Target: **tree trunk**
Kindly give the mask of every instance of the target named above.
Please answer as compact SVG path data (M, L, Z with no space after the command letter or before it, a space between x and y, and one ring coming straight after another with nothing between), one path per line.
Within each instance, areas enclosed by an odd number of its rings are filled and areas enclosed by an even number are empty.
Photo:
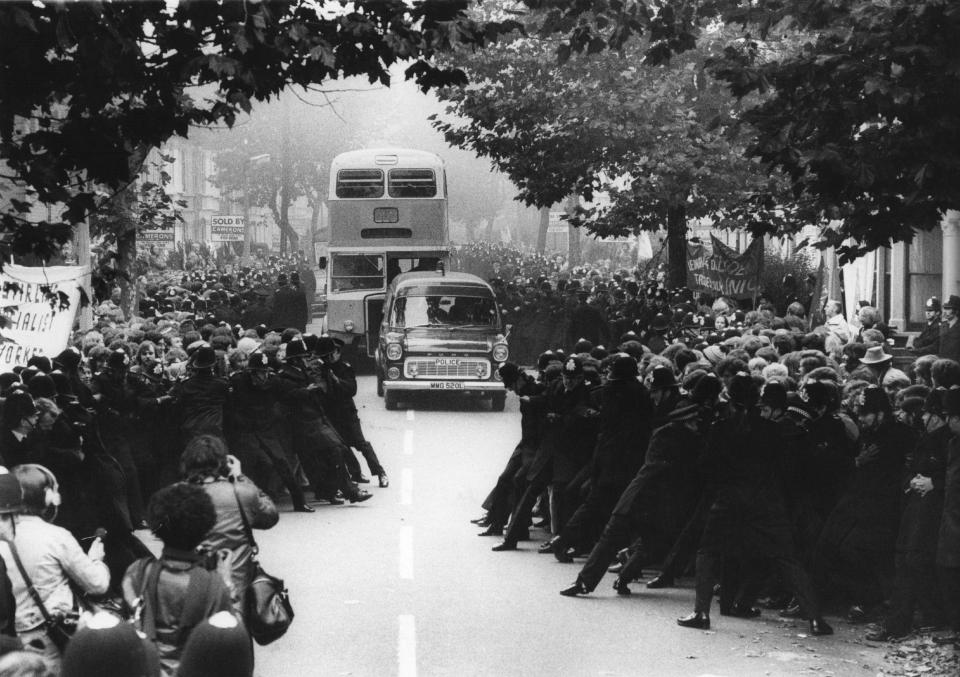
M545 253L550 214L549 208L545 207L539 210L539 227L536 248L537 253L541 255Z
M582 250L580 236L580 232L578 228L568 224L568 259L571 266L582 264Z
M117 237L117 266L121 274L117 277L121 292L120 307L127 319L133 316L136 303L136 254L137 232L135 227L131 227Z
M668 271L667 278L668 287L683 287L687 285L687 225L684 205L681 203L668 207L667 216Z

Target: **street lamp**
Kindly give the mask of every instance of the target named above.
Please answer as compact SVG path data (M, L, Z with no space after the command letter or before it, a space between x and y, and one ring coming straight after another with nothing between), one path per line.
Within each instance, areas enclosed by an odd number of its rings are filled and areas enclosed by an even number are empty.
M243 192L244 239L243 249L241 259L241 265L246 266L250 266L250 253L252 234L250 222L250 206L248 169L252 165L270 161L271 157L270 154L258 154L260 155L251 156L246 159L243 164L242 174Z

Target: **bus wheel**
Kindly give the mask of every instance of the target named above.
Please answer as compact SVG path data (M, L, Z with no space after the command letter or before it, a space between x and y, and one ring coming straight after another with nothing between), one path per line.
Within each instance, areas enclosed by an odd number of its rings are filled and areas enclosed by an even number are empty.
M492 394L491 405L491 411L500 412L504 411L505 407L506 397L506 393L496 392Z
M378 396L383 397L384 395L383 377L378 369L376 377L376 392Z
M385 408L388 410L396 410L398 407L398 397L396 392L388 390L384 392L384 398Z

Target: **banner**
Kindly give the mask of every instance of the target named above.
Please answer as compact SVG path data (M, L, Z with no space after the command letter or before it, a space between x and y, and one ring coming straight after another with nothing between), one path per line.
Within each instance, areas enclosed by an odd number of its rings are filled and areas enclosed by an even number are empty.
M137 233L137 244L148 246L153 245L171 251L175 249L175 231L172 229L154 229L142 230Z
M5 326L0 329L0 372L11 371L14 366L23 365L34 355L43 355L52 358L66 348L80 301L80 282L87 271L86 267L78 266L30 267L7 264L0 275L0 308L6 321ZM62 311L55 300L53 306L43 288L53 293L64 292L70 305Z
M762 238L755 238L745 252L741 254L711 235L712 253L702 244L688 244L687 260L688 270L688 288L697 291L705 291L735 299L743 299L752 298L758 293L763 263L764 246Z
M214 243L239 242L244 242L245 224L245 220L243 216L222 216L211 216L210 229L211 238L210 241Z

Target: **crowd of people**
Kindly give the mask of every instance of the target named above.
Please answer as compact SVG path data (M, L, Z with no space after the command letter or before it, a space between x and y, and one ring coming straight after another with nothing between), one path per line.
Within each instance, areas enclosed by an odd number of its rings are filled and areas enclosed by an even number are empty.
M374 495L360 485L390 486L388 476L363 432L354 401L358 387L354 368L342 358L342 341L306 333L311 295L294 260L276 259L259 270L195 270L148 283L134 313L123 312L112 293L96 304L94 328L76 332L67 348L52 358L35 354L26 365L0 375L0 465L9 472L0 475L0 649L0 674L81 675L243 676L252 674L253 652L249 637L237 644L247 609L244 599L255 563L245 524L264 530L278 523L278 501L289 493L293 511L312 513L318 501L334 505L367 501ZM51 631L50 622L70 619L78 608L97 612L63 649ZM129 652L131 642L144 644L133 653L152 666L145 672L122 672L105 658L114 644ZM148 527L163 544L156 558L137 532ZM205 634L204 651L189 649L198 633ZM36 664L38 672L4 672Z
M927 325L911 347L893 347L896 332L884 325L876 309L865 303L851 323L844 319L840 303L828 300L819 319L811 322L809 300L798 294L782 299L783 307L763 298L756 308L744 312L735 302L617 274L602 280L582 269L565 278L559 295L567 309L561 331L548 336L531 368L508 362L500 370L504 385L520 399L521 437L483 505L480 535L504 538L494 551L514 551L540 527L549 536L537 549L563 562L578 562L580 571L562 595L574 597L592 593L608 571L615 573L613 589L625 596L648 569L659 572L646 582L647 589L672 587L687 574L695 580L694 610L676 622L683 627L710 628L712 601L718 589L720 614L756 618L762 606L808 620L814 636L833 633L824 616L840 613L853 622L876 621L870 640L895 640L920 627L945 629L942 641L960 642L960 311L960 296L926 302ZM557 295L557 287L543 280L543 293Z

